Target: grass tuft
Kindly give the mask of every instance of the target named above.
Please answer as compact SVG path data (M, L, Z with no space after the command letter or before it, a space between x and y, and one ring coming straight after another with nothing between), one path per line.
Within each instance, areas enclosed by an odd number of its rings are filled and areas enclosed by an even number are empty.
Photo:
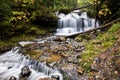
M94 58L98 56L101 52L103 52L114 45L114 44L118 38L116 34L120 29L120 22L117 23L112 25L110 29L106 32L99 34L98 35L96 39L92 40L91 40L84 42L84 45L86 49L85 50L81 55L80 66L84 68L85 70L85 71L89 72L90 70L90 65L93 61ZM81 37L80 38L81 40Z

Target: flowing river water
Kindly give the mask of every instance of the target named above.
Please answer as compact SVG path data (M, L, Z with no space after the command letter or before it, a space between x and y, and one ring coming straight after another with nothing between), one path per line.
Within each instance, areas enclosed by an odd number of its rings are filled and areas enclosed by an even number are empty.
M42 63L38 62L34 60L32 60L29 58L25 56L21 53L20 52L21 48L20 47L16 47L14 48L10 51L9 51L4 54L0 56L0 80L10 80L10 79L13 75L16 79L14 80L19 80L20 78L20 76L22 76L22 70L24 67L28 67L29 68L31 72L30 75L26 74L27 75L29 76L25 79L28 80L39 80L41 78L49 77L51 78L55 76L58 76L59 78L59 80L64 80L62 79L62 75L57 69L53 69L49 67L48 67ZM23 73L24 74L26 73Z
M77 71L78 67L73 66L73 64L79 64L77 60L78 57L79 59L79 54L84 48L81 43L75 41L69 38L66 39L61 37L56 37L62 35L67 35L80 32L86 31L90 29L93 29L95 25L95 19L91 18L88 17L86 12L84 12L80 14L73 12L66 15L62 13L57 14L58 18L59 16L58 25L58 30L57 28L55 35L57 36L53 36L42 39L36 39L32 41L24 41L18 42L19 46L17 46L1 55L0 56L0 80L64 80L62 72L66 74L71 78L67 80L81 80L79 79ZM29 46L33 45L32 48L35 48L36 48L36 44L37 46L37 50L41 50L42 54L42 56L38 57L41 59L37 60L31 59L30 57L26 56L23 54L24 50L23 48L26 48L26 45L30 48L32 47ZM48 59L43 55L51 56L49 53L56 54L58 55L51 55L54 60L52 62L51 60L47 61L52 63L52 68L50 65L44 64L45 60L43 59L49 60ZM97 20L96 27L100 26ZM66 64L67 62L67 70L65 66ZM30 49L26 49L26 51L29 51ZM54 56L56 56L58 57L54 59L54 57ZM63 58L59 57L57 56L63 56L61 57ZM48 79L43 79L43 78L47 78ZM21 79L21 77L23 78L25 79ZM69 54L70 52L72 54ZM63 72L60 71L62 70ZM67 52L68 54L66 54ZM44 56L44 59L43 58ZM55 65L57 66L54 66Z
M82 32L92 29L97 28L95 27L99 27L99 21L95 21L95 19L93 18L88 17L87 12L81 12L78 10L76 10L66 15L62 13L58 13L57 15L59 19L58 22L58 28L56 34L57 35L69 35Z

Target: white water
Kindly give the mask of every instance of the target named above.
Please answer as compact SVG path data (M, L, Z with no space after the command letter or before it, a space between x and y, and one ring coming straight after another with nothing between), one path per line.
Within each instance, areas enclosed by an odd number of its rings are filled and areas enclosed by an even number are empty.
M58 29L56 31L55 35L69 35L82 32L96 28L95 27L95 19L94 18L90 18L87 16L87 12L84 12L80 14L82 15L77 14L79 13L79 10L75 10L77 11L74 11L66 15L62 13L57 14L57 15L59 19L58 20ZM98 20L96 23L96 27L100 26L99 25Z
M32 60L28 58L20 53L21 48L19 47L15 47L15 48L10 51L9 51L4 54L0 56L0 80L10 80L8 79L12 76L14 76L18 79L16 80L19 80L21 71L21 68L25 67L23 66L28 66L32 72L31 75L26 79L29 80L37 80L41 78L50 77L50 78L55 75L56 77L56 75L59 76L60 79L58 80L63 80L62 78L62 74L56 69L50 68L42 63ZM11 67L13 68L8 68Z

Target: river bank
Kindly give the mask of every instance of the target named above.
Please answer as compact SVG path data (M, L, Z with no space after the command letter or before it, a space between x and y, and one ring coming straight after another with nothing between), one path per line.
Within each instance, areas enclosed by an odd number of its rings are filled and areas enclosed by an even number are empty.
M103 32L97 32L93 34L87 34L83 36L78 36L75 38L69 38L53 36L49 37L30 40L22 41L17 44L17 45L21 46L22 49L20 50L23 55L27 56L33 60L44 63L45 64L49 67L52 68L57 68L64 76L64 80L86 80L93 79L91 80L102 79L107 79L109 80L110 78L115 79L119 79L119 73L120 75L119 66L119 62L120 44L120 35L119 37L120 32L119 23L115 24L107 31ZM104 75L105 73L106 75L106 76ZM107 74L106 72L107 70Z

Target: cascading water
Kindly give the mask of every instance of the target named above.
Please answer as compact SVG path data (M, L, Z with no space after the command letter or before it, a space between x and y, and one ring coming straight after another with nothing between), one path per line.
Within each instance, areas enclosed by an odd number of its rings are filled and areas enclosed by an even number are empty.
M96 27L100 26L99 25L98 21L97 21L95 25L95 20L94 18L90 18L87 16L87 12L80 13L82 14L80 16L79 13L78 9L76 13L76 11L74 11L66 15L62 13L58 13L57 15L59 19L58 20L58 28L55 34L56 35L67 35L65 36L78 33L82 32L92 29L96 28L95 27L96 24Z
M62 79L62 75L57 69L53 68L55 69L49 67L42 63L32 60L29 58L23 55L22 54L21 52L20 54L21 47L16 47L14 48L10 51L9 51L4 54L0 56L0 80L12 80L14 79L9 79L14 76L16 79L13 80L19 80L21 75L21 70L24 66L28 66L31 72L30 76L27 76L29 77L24 80L38 80L42 78L52 78L54 76L58 76L59 78L59 80L64 80ZM31 43L30 41L29 43Z

